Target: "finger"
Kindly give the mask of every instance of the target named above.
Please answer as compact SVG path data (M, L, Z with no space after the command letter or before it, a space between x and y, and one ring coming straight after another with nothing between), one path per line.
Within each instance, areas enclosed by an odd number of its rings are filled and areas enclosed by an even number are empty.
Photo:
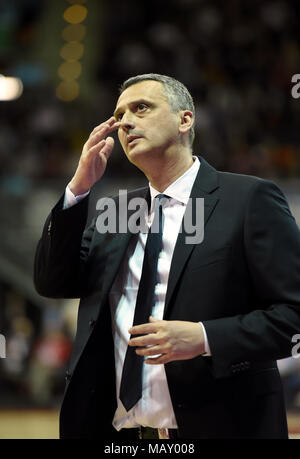
M154 333L158 331L159 327L159 323L163 321L157 321L154 323L150 323L137 325L129 329L129 333L133 335L138 334Z
M102 123L95 127L91 134L92 135L94 135L98 133L102 133L103 131L104 130L109 132L119 128L121 124L122 123L118 121L113 117L111 117L111 118Z
M128 344L133 347L136 346L146 346L160 344L159 339L157 336L157 334L149 334L147 335L131 339L130 340Z
M159 319L156 319L152 316L149 317L149 322L152 323L159 321Z
M156 358L153 358L145 359L144 362L149 365L165 364L173 360L166 354L164 354Z
M110 118L104 121L98 125L93 129L92 133L96 132L100 129L105 125L113 125L116 121L117 120L113 117L110 117Z
M136 349L136 353L139 355L144 356L149 356L160 355L163 353L163 349L161 346L157 345L152 345L154 346L144 348L140 348Z
M99 130L95 131L92 132L88 140L88 147L89 149L104 139L104 137L115 130L119 128L120 123L117 123L113 125L106 124L100 125Z
M100 154L103 154L106 158L107 159L109 158L112 151L114 147L115 142L113 138L111 137L107 137L106 141L105 139L105 144L102 149L101 148Z
M115 143L113 138L111 137L107 137L107 138L102 140L91 148L89 149L88 153L88 157L92 158L93 157L98 153L100 155L104 154L106 158L107 159L108 159L113 149Z
M113 122L110 126L109 124L109 132L112 132L118 129L119 129L120 125L121 127L121 122L114 120L114 124Z
M88 146L88 149L90 149L94 146L96 145L103 140L104 140L105 134L103 130L93 134L91 134L87 142Z
M87 153L87 158L90 158L92 160L94 156L101 152L101 151L104 147L106 143L105 138L98 143L89 149Z

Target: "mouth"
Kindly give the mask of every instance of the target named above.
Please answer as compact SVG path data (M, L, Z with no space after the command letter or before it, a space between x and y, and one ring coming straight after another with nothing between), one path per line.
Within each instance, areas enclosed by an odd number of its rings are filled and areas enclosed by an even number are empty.
M127 141L127 145L130 146L132 146L135 142L137 140L141 138L141 136L129 135L126 140Z

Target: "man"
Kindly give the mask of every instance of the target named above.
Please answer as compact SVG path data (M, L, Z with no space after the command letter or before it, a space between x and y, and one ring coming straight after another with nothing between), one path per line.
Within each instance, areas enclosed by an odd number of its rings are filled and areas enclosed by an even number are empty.
M78 167L65 193L47 219L42 238L37 249L35 267L35 285L41 295L53 297L80 297L77 333L67 375L67 385L61 412L61 438L144 438L149 434L160 437L184 438L286 438L288 434L282 388L276 360L291 356L293 335L300 331L300 233L283 195L275 184L255 177L219 172L192 152L194 113L192 97L184 86L172 78L155 74L133 77L124 83L113 117L95 128L84 146ZM143 260L148 252L147 241L152 233L102 232L96 220L85 232L89 189L102 177L114 145L114 139L106 135L118 129L118 137L128 159L143 171L149 181L149 187L128 193L128 200L142 196L151 203L148 227L157 213L157 195L164 194L163 214L162 249L153 267L160 279L155 288L153 308L142 323L133 321L150 294L136 307L138 296L147 290L144 284L151 275L151 267L144 276ZM185 227L181 223L189 202L203 197L205 226L203 242L187 243ZM137 376L129 383L125 377L128 354L142 361L142 392L128 409L123 393L136 385ZM116 209L121 212L119 200L115 198ZM136 371L139 365L133 364L129 373Z

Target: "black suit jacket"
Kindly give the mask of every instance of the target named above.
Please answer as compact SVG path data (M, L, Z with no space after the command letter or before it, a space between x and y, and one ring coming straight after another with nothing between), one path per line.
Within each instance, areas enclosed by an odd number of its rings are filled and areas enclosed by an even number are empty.
M191 198L202 197L205 201L205 224L204 239L201 244L186 244L184 230L178 237L172 261L165 303L164 320L202 321L206 329L212 357L200 356L189 360L169 362L165 367L171 397L179 429L179 436L183 438L287 438L287 428L282 386L275 360L291 356L292 336L300 331L300 233L283 194L275 184L258 178L216 171L201 157L201 165L191 193ZM80 297L77 333L66 378L67 382L61 413L61 437L68 438L113 437L112 419L116 408L114 356L108 295L129 243L132 234L99 234L94 223L85 231L88 203L88 197L70 209L62 210L62 197L47 219L42 237L37 248L35 266L35 286L41 295L52 297ZM149 189L143 188L130 193L128 198L147 195Z

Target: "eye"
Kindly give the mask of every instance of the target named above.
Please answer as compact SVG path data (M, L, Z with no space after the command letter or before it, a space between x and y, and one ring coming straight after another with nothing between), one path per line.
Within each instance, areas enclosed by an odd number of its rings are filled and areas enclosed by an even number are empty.
M141 103L137 105L138 112L139 111L143 111L149 107L145 104L143 103Z

